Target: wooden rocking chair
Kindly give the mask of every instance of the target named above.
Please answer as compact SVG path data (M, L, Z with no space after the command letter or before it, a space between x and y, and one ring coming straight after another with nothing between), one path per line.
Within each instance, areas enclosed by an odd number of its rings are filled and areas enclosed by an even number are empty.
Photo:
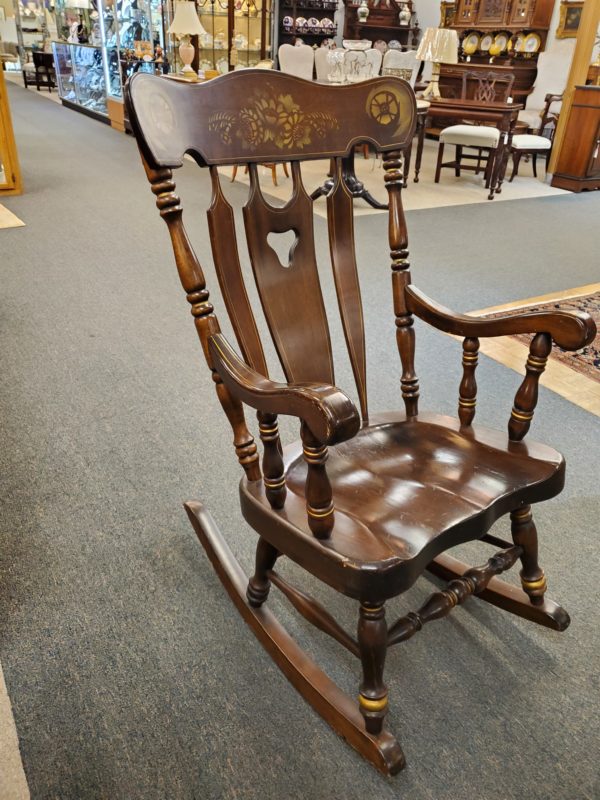
M531 425L539 381L553 342L572 351L592 341L596 332L590 316L557 311L482 319L457 315L428 299L411 283L405 221L401 204L402 154L413 138L416 116L414 94L407 83L391 75L344 87L318 85L289 75L243 70L203 84L182 84L139 72L127 85L128 112L160 214L168 225L178 269L220 402L233 429L235 451L244 472L239 489L243 516L258 534L255 571L249 581L201 503L186 503L188 516L214 567L240 613L289 680L335 730L385 774L397 773L406 763L399 742L384 726L389 694L383 676L387 650L474 595L519 616L561 632L570 624L566 611L545 597L546 579L538 562L536 533L530 505L557 495L563 487L565 462L559 454L545 445L521 441ZM352 199L342 179L343 159L363 140L383 154L384 178L389 195L389 240L396 334L402 366L401 387L405 410L368 416L364 325L354 246ZM335 385L327 313L321 293L313 239L312 202L301 181L301 160L333 158L335 184L327 199L330 251L339 307L358 392L360 409ZM524 379L516 395L506 434L474 425L478 337L534 333ZM182 165L185 152L210 171L213 192L208 217L214 260L224 300L242 355L238 355L220 331L201 268L185 232L172 171ZM445 332L464 337L457 418L418 412L419 385L414 369L414 315ZM295 643L264 604L274 584L305 618L356 656L363 668L357 701L343 693ZM244 211L245 230L255 281L271 335L288 383L271 381L238 257L233 211L223 195L217 166L247 164L250 170L250 192ZM320 603L288 583L274 565L287 556L325 583L360 603L357 637L344 630ZM408 590L426 569L451 581L421 607L387 626L384 602ZM272 207L261 194L256 164L290 161L294 194L284 207ZM472 539L502 548L481 567L470 568L444 552ZM299 418L301 442L281 447L277 418L282 414ZM266 237L291 230L297 235L287 264L281 263ZM261 466L255 442L246 425L243 405L256 409L263 453ZM510 513L513 543L487 534L494 521ZM494 577L521 561L521 590Z

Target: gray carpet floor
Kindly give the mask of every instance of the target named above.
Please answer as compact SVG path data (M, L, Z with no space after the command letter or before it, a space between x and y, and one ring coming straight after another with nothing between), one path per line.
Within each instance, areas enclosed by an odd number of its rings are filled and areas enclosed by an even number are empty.
M73 800L364 799L590 800L599 798L598 461L600 450L599 420L543 388L532 435L566 453L569 470L563 495L537 509L542 555L553 597L566 605L574 620L566 634L554 634L475 600L390 653L387 670L392 702L389 724L402 739L409 767L395 779L384 779L338 738L295 693L239 618L195 538L180 504L187 498L203 499L246 569L250 565L256 536L241 520L236 493L240 473L176 275L165 225L160 221L132 139L12 85L10 95L27 193L1 201L28 224L25 228L0 231L0 653L33 799ZM408 217L415 284L451 308L469 310L600 280L600 193L413 212ZM384 215L356 222L367 322L370 397L373 410L399 406L398 377ZM418 326L418 362L424 407L453 413L460 379L460 349L454 341ZM357 666L349 655L295 616L274 591L272 605L292 633L349 692L357 690ZM209 182L187 162L177 177L189 227L203 262L217 311L222 307L208 251L205 215ZM504 429L519 376L485 357L479 369L479 420ZM309 580L308 585L350 629L354 625L355 605ZM338 322L332 326L338 385L352 392L352 379ZM424 578L389 613L415 608L432 590L434 583ZM316 219L316 237L327 265L326 223ZM322 279L327 302L336 309L327 268ZM234 184L227 192L239 209L245 192ZM472 545L468 552L478 564L490 553ZM297 435L292 423L284 425L286 438Z

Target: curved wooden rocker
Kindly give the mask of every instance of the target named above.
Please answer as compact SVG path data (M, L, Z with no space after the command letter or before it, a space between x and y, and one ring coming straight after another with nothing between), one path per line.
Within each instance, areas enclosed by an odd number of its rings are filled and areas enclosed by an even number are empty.
M553 344L577 350L593 340L596 326L588 315L557 312L525 314L488 320L457 315L429 299L411 284L405 223L401 201L403 154L413 138L416 117L415 98L407 83L391 76L342 87L318 85L287 75L243 70L203 84L184 84L138 72L125 92L129 115L159 212L168 225L178 269L217 394L232 429L235 452L244 472L239 488L242 514L258 535L254 573L248 580L207 513L198 502L185 505L191 522L214 567L241 614L287 678L333 728L382 772L392 775L405 765L400 744L384 727L389 695L383 676L387 651L473 596L559 632L570 624L565 610L545 598L546 577L538 562L538 542L530 505L556 496L564 486L565 463L561 455L547 446L524 439L534 417L539 379ZM404 410L369 417L366 384L365 330L354 246L352 197L342 176L353 146L365 140L383 154L384 178L389 197L389 240L396 336L402 368L401 385ZM331 158L334 180L327 202L330 252L340 314L356 383L360 410L335 384L327 313L319 282L312 221L313 204L302 183L301 160ZM479 337L532 333L525 377L517 390L506 433L474 425ZM185 231L172 171L182 165L185 152L211 171L212 191L208 220L217 277L241 355L223 337L206 286L203 272ZM414 316L443 331L464 337L457 418L418 411L419 383L414 369ZM357 701L345 695L296 644L265 605L273 584L303 617L359 659L362 673ZM286 379L282 384L271 380L238 253L233 210L223 195L217 166L249 164L250 192L243 212L248 249L261 305ZM344 630L322 604L287 582L274 565L284 555L359 605L356 637ZM407 591L426 570L450 581L418 608L387 626L385 602ZM256 164L290 162L294 192L285 207L274 207L262 196ZM500 548L482 567L468 567L447 554L448 549L475 539ZM296 417L300 423L300 440L283 449L278 430L278 414ZM268 238L291 231L296 235L286 264L281 263ZM244 406L256 409L263 462L246 424ZM512 544L488 533L493 523L510 514ZM522 590L505 584L496 577L519 561Z

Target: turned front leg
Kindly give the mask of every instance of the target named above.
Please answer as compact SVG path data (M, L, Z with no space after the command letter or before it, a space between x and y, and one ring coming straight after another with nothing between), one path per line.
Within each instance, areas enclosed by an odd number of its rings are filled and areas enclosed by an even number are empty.
M249 603L252 607L259 608L267 599L270 589L271 583L266 573L273 568L280 552L262 537L258 541L256 552L255 561L255 574L249 579L246 595Z
M388 708L388 698L387 687L383 680L384 667L387 650L387 638L388 634L384 606L363 603L360 607L358 629L358 642L362 667L363 678L359 688L359 707L364 718L366 730L373 734L379 734L383 728L383 724Z
M538 565L538 545L537 530L532 518L531 507L525 506L510 513L512 538L515 544L523 547L522 566L520 576L523 589L533 605L542 605L544 601L544 596L547 586L544 570Z

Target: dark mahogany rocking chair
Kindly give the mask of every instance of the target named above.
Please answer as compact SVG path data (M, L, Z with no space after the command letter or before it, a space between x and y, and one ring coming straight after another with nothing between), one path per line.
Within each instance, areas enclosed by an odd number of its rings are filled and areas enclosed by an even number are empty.
M557 495L564 485L564 459L548 446L522 441L530 426L536 404L538 382L553 342L566 349L580 349L595 336L594 322L586 314L532 313L486 320L457 315L428 299L411 282L401 192L403 182L402 155L415 134L415 98L408 83L391 76L342 87L319 85L279 73L245 70L202 84L184 84L138 72L126 90L129 115L158 208L170 231L177 266L220 402L233 429L235 450L244 472L240 486L242 514L258 534L255 571L248 581L207 511L197 501L185 504L190 520L217 573L246 622L294 686L337 732L384 773L397 773L405 763L400 744L384 725L389 699L383 673L388 648L405 640L473 595L522 617L561 632L570 624L566 611L545 597L546 579L538 561L536 532L530 505ZM341 178L344 158L363 140L382 153L389 200L389 240L396 334L402 367L401 386L405 410L368 417L363 316L354 248L352 199ZM360 410L335 384L326 307L321 293L313 239L312 202L301 181L301 160L333 158L335 184L327 199L330 252L339 307L358 392ZM506 434L474 425L478 338L527 332L533 334L524 380L517 391ZM220 331L201 268L185 232L172 170L180 167L186 152L211 173L213 194L208 216L215 267L241 356L229 344ZM457 418L418 412L418 382L414 368L414 315L441 330L464 338ZM357 701L344 694L295 643L268 609L267 599L273 583L303 616L355 655L363 666ZM243 217L249 252L262 308L288 383L270 381L263 349L241 272L232 209L222 193L217 166L249 165L251 186ZM285 580L274 565L285 555L324 582L360 604L356 638L343 629L321 604ZM420 608L387 625L384 602L406 591L426 569L451 581ZM284 207L271 207L260 192L256 164L291 162L294 194ZM472 539L502 548L482 566L472 569L444 552ZM282 448L276 419L283 414L299 418L301 442ZM269 234L291 231L297 236L285 266L267 242ZM257 410L263 465L245 421L244 405ZM487 534L494 521L510 513L513 543ZM520 560L522 590L504 583L496 577Z

